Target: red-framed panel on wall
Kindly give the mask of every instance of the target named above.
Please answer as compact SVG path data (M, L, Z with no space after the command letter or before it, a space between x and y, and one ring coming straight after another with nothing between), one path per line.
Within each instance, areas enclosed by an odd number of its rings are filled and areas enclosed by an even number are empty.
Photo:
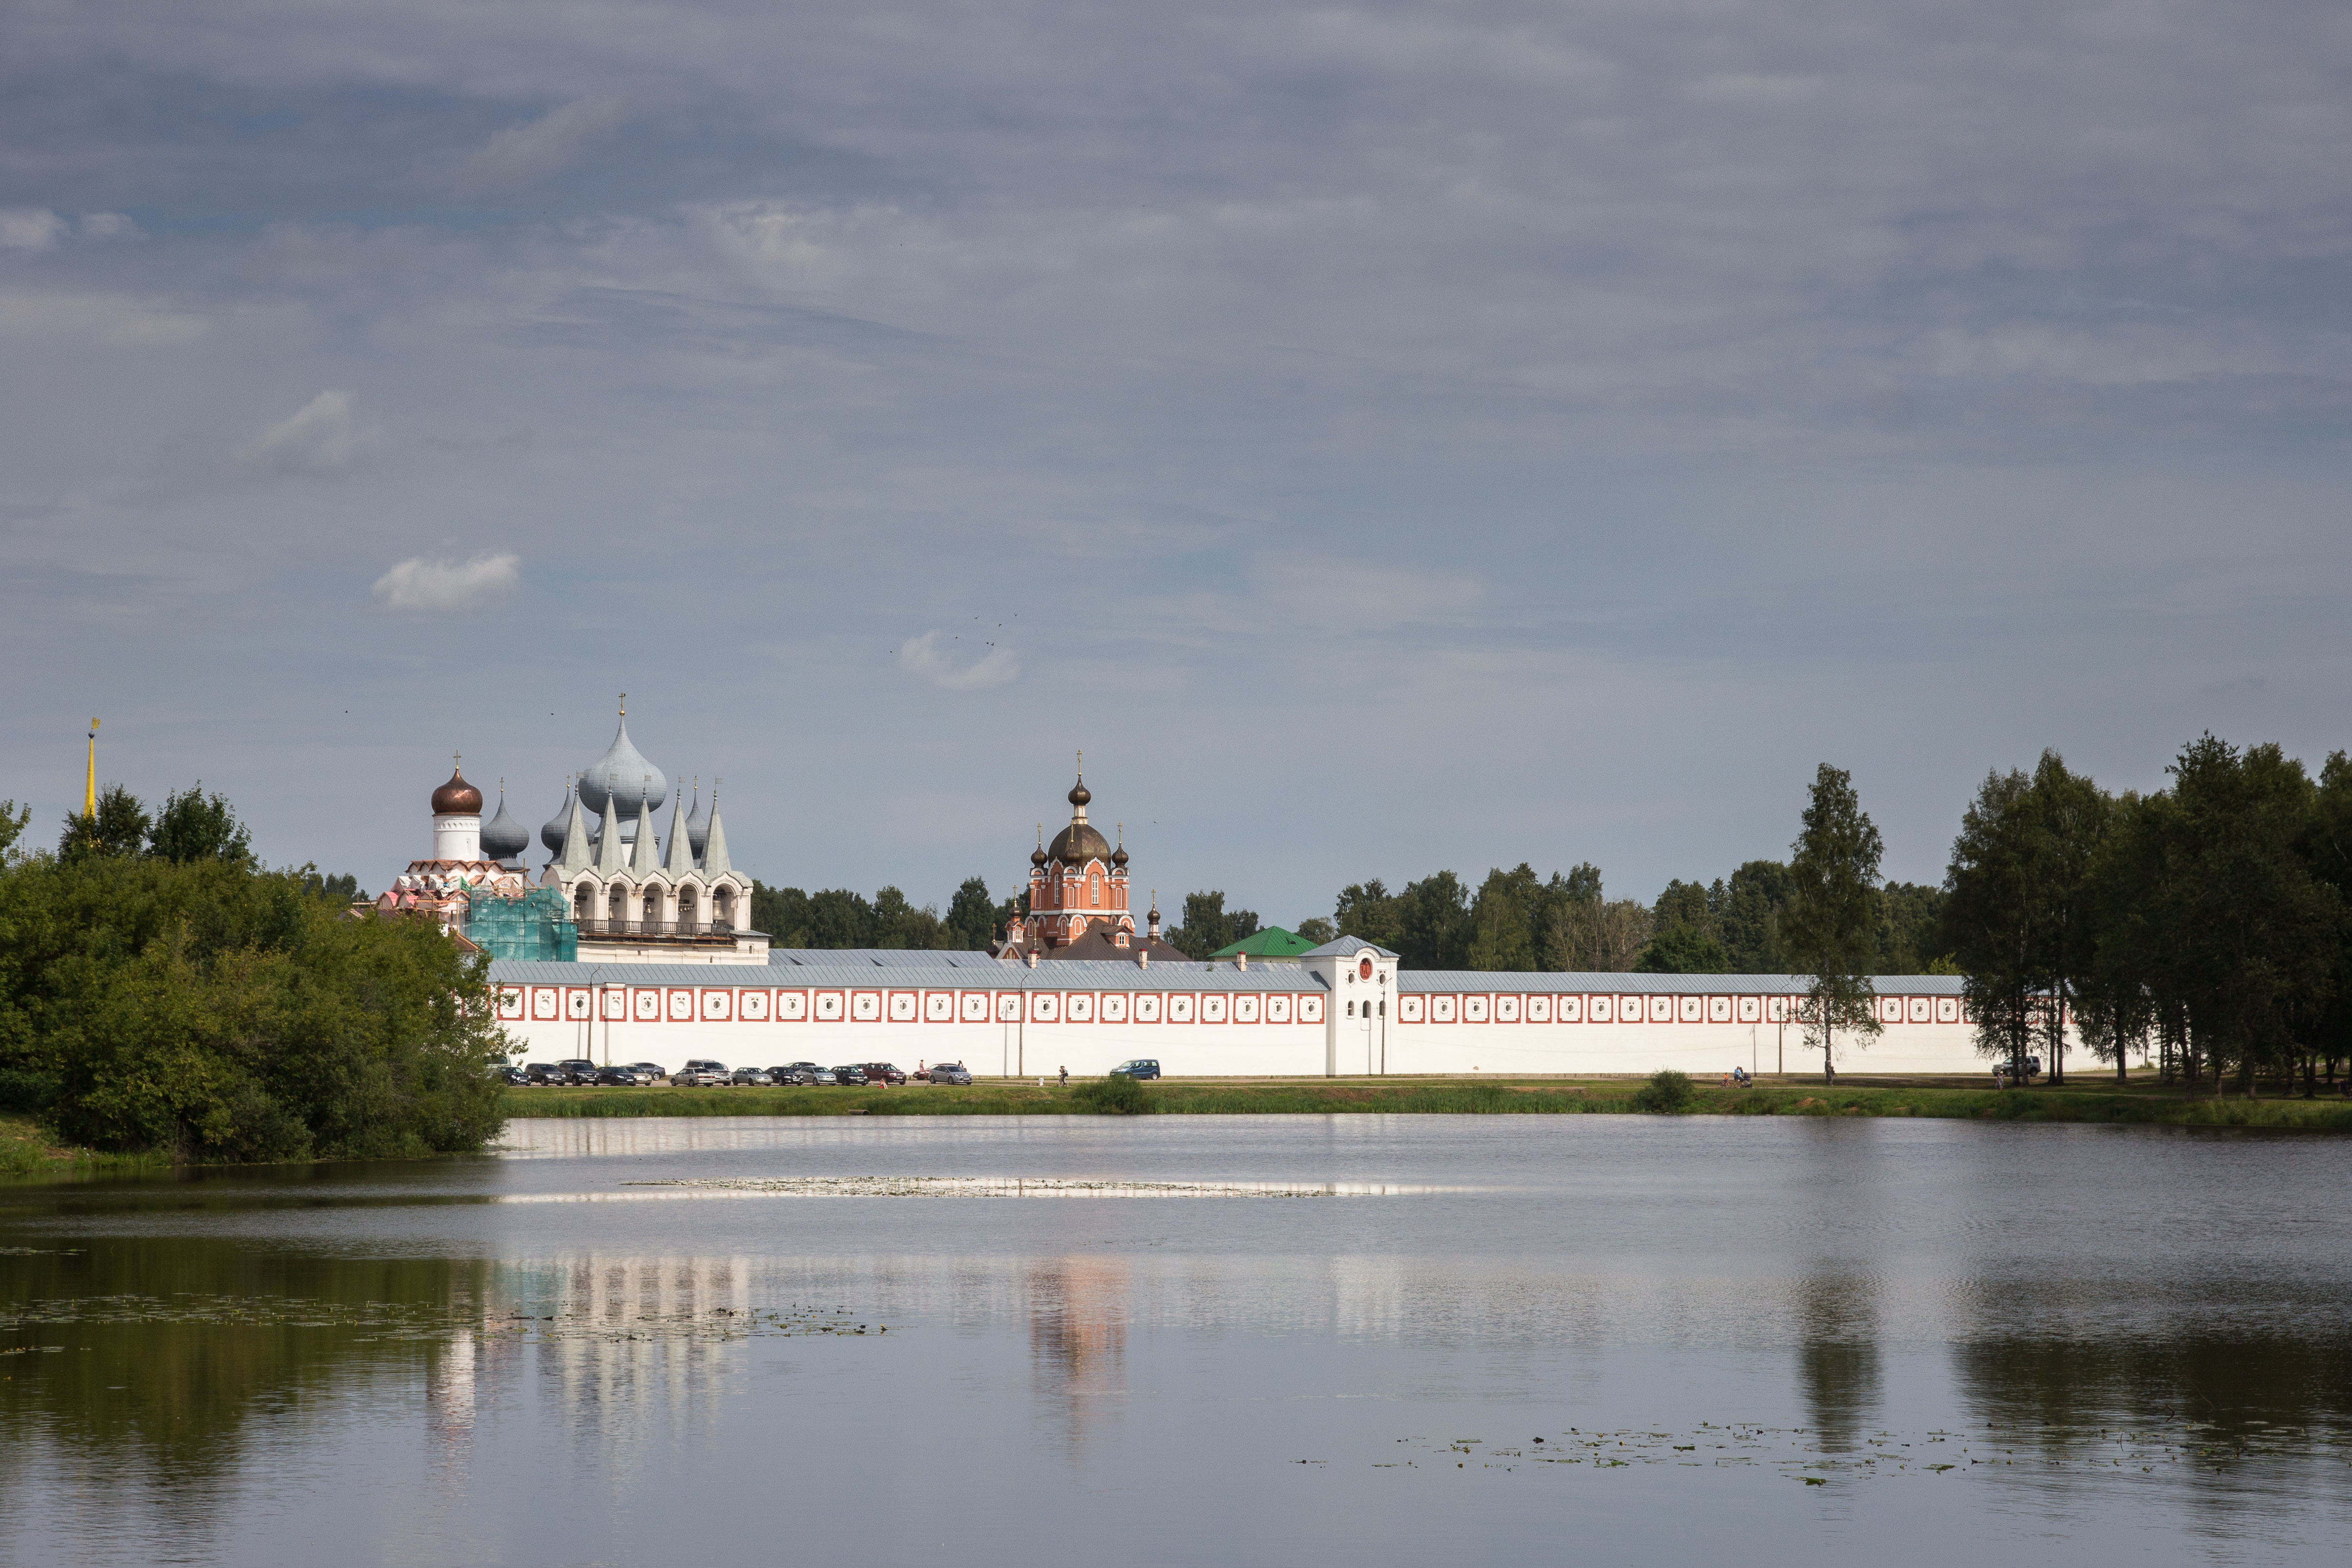
M1676 1021L1684 1023L1696 1023L1703 1020L1705 997L1693 994L1678 996L1675 1000Z
M1267 997L1265 1003L1265 1021L1271 1024L1287 1024L1294 1020L1294 998L1286 994L1275 994Z
M1227 1023L1231 1016L1230 998L1223 993L1207 993L1200 997L1200 1021L1205 1025Z
M812 994L812 1016L816 1022L829 1023L844 1021L847 1015L847 994L839 990L819 990Z
M1130 997L1121 991L1102 994L1098 1001L1098 1010L1102 1021L1109 1025L1128 1022L1130 1009Z
M541 1020L554 1020L560 1016L562 998L559 987L534 987L531 997L531 1017Z
M1649 1021L1655 1023L1664 1023L1672 1021L1675 1016L1675 998L1670 995L1659 994L1647 997Z
M1134 997L1132 1009L1135 1022L1141 1024L1155 1024L1162 1021L1165 1013L1164 997L1157 993L1140 993Z
M1400 1022L1417 1024L1424 1021L1426 1008L1424 996L1408 994L1398 998L1398 1015ZM1321 998L1302 998L1302 1005L1310 1001L1315 1003L1319 1009Z
M1937 1022L1943 1024L1953 1024L1959 1021L1959 999L1952 996L1941 996L1935 999Z
M1608 1024L1613 1022L1616 1016L1615 997L1612 995L1594 994L1588 997L1588 1021L1596 1024Z
M1029 1021L1048 1023L1058 1022L1062 1016L1060 994L1052 992L1037 992L1030 994Z
M919 993L912 991L893 991L887 994L887 1016L890 1022L899 1024L916 1022L920 1012L920 998Z
M1297 1021L1302 1025L1324 1023L1325 999L1321 994L1308 994L1297 997ZM1400 998L1400 1013L1407 1000L1412 1002L1416 1008L1416 1016L1409 1021L1418 1022L1418 998Z
M706 988L700 994L700 1015L703 1020L714 1022L730 1020L733 1010L734 993L731 988Z
M1554 1004L1557 1021L1565 1024L1580 1023L1584 1017L1583 998L1580 995L1562 995L1556 998Z
M1465 1023L1482 1024L1489 1022L1492 1016L1492 997L1483 994L1472 994L1462 996L1462 1016Z
M1066 1021L1076 1024L1090 1023L1095 1020L1096 998L1092 993L1076 992L1066 994L1064 1014Z
M1508 1024L1520 1022L1523 1015L1523 998L1517 994L1499 994L1494 998L1494 1020L1498 1023Z
M500 986L496 1013L501 1020L521 1020L525 1013L525 998L522 988L516 986Z
M1549 995L1530 995L1525 999L1525 1016L1527 1023L1535 1024L1549 1023L1552 1021L1555 999Z
M775 1002L775 1016L779 1022L805 1022L812 1015L810 993L798 990L782 990L777 993Z
M994 993L997 1021L1009 1023L1020 1021L1023 1016L1023 994L1018 992Z
M1710 1023L1728 1023L1732 1021L1733 1010L1733 998L1727 995L1706 997L1707 1019Z
M654 1022L661 1020L663 1010L663 993L655 987L633 988L632 994L632 1015L635 1021Z
M1263 1019L1263 996L1256 994L1243 994L1233 997L1233 1021L1237 1024L1255 1024Z
M1438 1024L1454 1023L1459 1013L1459 997L1449 994L1437 994L1430 998L1431 1022Z
M1177 993L1169 995L1167 1001L1167 1020L1171 1024L1192 1024L1196 1021L1199 999L1197 994Z
M763 988L746 988L740 993L738 1007L739 1016L742 1021L759 1023L768 1022L771 1015L771 994Z
M992 993L983 992L964 992L960 994L957 1005L957 1016L960 1021L970 1023L984 1023L991 1020L993 1012Z
M671 1021L683 1022L694 1020L696 1014L694 991L684 988L668 988L666 992L667 1018Z
M877 1023L882 1020L884 1006L884 999L882 991L859 989L851 991L849 997L849 1021L860 1023Z
M926 1023L951 1023L956 1016L956 994L951 991L925 992L922 1000L922 1016Z
M1755 995L1743 995L1737 998L1737 1022L1754 1024L1763 1021L1762 998Z

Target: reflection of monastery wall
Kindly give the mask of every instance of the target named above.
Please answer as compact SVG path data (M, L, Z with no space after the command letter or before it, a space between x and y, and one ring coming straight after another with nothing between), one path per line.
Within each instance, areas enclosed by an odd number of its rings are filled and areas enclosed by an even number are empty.
M1817 1068L1790 1015L1799 977L1397 972L1385 954L1373 960L1375 979L1354 978L1373 949L1297 967L1063 963L1027 967L970 953L777 952L763 972L723 967L685 975L677 968L517 963L492 965L507 1030L539 1060L582 1056L675 1066L690 1056L765 1067L805 1058L821 1062L961 1060L977 1073L1101 1072L1131 1057L1157 1058L1170 1076L1473 1073L1646 1073L1666 1065L1696 1073ZM1885 1033L1865 1050L1841 1046L1840 1063L1850 1071L1969 1074L1984 1070L1955 977L1889 976L1877 980Z

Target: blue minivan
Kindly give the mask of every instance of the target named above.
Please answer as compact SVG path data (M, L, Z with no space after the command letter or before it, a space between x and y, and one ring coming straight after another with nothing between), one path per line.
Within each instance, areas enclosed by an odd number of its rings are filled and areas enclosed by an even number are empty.
M1108 1077L1125 1077L1137 1079L1157 1079L1160 1075L1160 1065L1156 1059L1139 1058L1124 1062L1111 1069Z

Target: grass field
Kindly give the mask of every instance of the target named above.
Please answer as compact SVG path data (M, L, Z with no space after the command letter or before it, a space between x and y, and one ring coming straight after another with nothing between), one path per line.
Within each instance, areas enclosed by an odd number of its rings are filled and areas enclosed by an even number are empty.
M89 1178L131 1174L168 1168L168 1160L157 1155L101 1153L82 1148L58 1145L50 1134L33 1119L12 1113L0 1113L0 1177Z
M1833 1085L1793 1077L1728 1090L1705 1080L1686 1114L1935 1117L2036 1121L2271 1128L2352 1132L2352 1100L2328 1094L2315 1100L2194 1096L2140 1079L2120 1087L2112 1078L2078 1078L2064 1086L1995 1091L1977 1079L1895 1079L1847 1075ZM1152 1111L1164 1114L1337 1113L1632 1113L1642 1079L1167 1079L1147 1086ZM519 1089L509 1091L504 1107L512 1117L562 1117L1089 1114L1093 1110L1076 1098L1082 1083L1038 1088L1033 1080L981 1079L969 1088L902 1088Z

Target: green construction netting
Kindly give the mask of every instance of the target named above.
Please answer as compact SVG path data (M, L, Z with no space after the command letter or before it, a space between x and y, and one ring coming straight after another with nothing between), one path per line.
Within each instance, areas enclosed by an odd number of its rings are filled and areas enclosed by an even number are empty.
M496 960L548 960L574 961L577 957L577 929L561 889L538 888L518 897L477 890L469 896L466 935Z

